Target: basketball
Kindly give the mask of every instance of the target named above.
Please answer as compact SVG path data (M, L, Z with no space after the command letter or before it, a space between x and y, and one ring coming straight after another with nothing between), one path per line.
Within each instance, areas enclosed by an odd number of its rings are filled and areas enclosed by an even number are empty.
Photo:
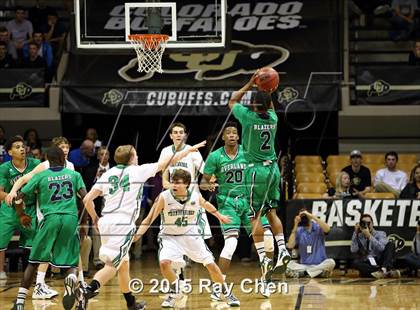
M276 70L270 67L265 67L261 69L260 69L258 73L255 81L257 86L260 91L270 92L271 93L275 91L278 87L279 83L279 75Z

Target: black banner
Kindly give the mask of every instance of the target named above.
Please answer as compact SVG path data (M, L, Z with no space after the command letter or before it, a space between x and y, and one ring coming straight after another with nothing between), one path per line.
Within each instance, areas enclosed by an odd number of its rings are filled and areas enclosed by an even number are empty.
M46 102L45 97L45 88L44 69L0 69L0 79L1 83L0 88L0 107L14 108L15 107L44 107Z
M225 52L218 52L202 50L192 53L174 49L164 54L162 62L163 73L137 73L138 63L133 51L131 56L119 55L86 55L75 52L70 55L68 70L62 83L64 89L62 99L64 112L115 113L115 109L103 106L102 99L103 93L113 89L123 94L129 89L133 91L157 90L164 93L174 89L190 91L192 97L198 92L227 91L236 90L243 86L257 69L266 66L274 67L280 74L281 83L276 96L281 98L282 108L293 100L305 98L316 111L338 110L339 105L338 92L341 75L339 45L339 2L334 0L306 1L273 1L263 2L250 0L246 1L228 1L228 11L231 16L231 27L228 31L231 37L230 49ZM123 17L120 8L122 2L114 0L95 7L95 17L89 21L89 25L95 24L93 33L98 36L120 34L123 29L118 21ZM184 4L189 6L191 12L201 12L204 22L208 2L190 0ZM168 108L147 112L137 109L132 113L170 114L177 110L168 105L161 105ZM219 108L198 105L197 111L203 114L219 114ZM183 30L187 32L194 27L185 22ZM82 98L89 98L86 102L77 102ZM215 94L215 103L220 101ZM208 7L215 4L210 0ZM146 109L153 109L150 104ZM202 22L202 27L208 24ZM194 16L199 20L201 16Z
M354 225L360 221L360 215L364 213L370 214L373 219L373 225L376 230L385 231L390 239L396 241L398 255L409 251L416 231L417 222L420 218L420 200L335 200L331 201L315 200L288 200L286 207L287 211L286 228L286 236L288 236L294 224L294 218L303 207L313 214L325 221L332 228L326 238L327 255L332 258L339 259L347 259L353 257L350 252L351 238L354 231Z
M200 114L209 115L225 115L229 112L228 105L229 100L234 90L216 90L203 88L202 90L177 90L173 89L163 90L141 90L134 88L110 88L88 87L62 87L62 98L65 103L63 106L63 112L68 112L81 111L88 114L97 113L114 114L119 111L124 115L173 115L179 112L182 115L196 115ZM316 108L318 111L335 109L332 103L339 99L338 89L332 85L320 85L316 88L310 90L310 100L317 102ZM272 96L278 113L284 112L289 101L294 92L298 92L304 87L297 87L292 89L289 87ZM307 112L311 112L315 106L308 101L302 101L295 104L287 111L290 115L298 110ZM252 92L248 92L242 99L242 103L247 104L251 103Z
M356 104L361 105L420 105L420 68L413 66L399 66L397 72L395 66L369 66L367 67L361 67L357 69L356 88L357 99Z

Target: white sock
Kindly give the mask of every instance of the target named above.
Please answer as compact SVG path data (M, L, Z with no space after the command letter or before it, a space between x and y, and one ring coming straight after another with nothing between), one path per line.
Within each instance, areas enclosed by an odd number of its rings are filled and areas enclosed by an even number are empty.
M281 233L277 235L276 234L275 239L277 243L277 245L279 249L283 249L284 248L285 250L285 244L284 235L285 234Z
M45 278L46 272L44 272L38 271L37 274L36 280L36 284L45 284Z
M259 261L261 262L265 256L265 253L264 242L257 242L256 244L255 242L255 247L257 251L257 253L259 257Z
M17 297L16 304L24 304L25 302L26 297L29 291L28 289L21 287L20 286Z
M85 283L83 282L85 282L84 279L83 271L79 271L78 274L78 278L79 282Z
M69 278L71 278L74 283L76 283L78 279L76 275L74 274L70 274L66 277Z
M226 275L224 274L222 274L223 278L223 280L226 280Z

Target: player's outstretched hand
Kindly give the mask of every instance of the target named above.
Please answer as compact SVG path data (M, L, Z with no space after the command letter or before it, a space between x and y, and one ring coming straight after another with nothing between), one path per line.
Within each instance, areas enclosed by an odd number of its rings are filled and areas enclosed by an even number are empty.
M231 220L229 216L220 215L219 217L219 221L223 224L227 224L231 223Z
M207 141L205 140L201 142L192 146L189 150L190 152L194 152L198 151L198 149L203 147L205 146Z
M219 185L218 183L214 182L210 182L209 185L208 191L213 192L216 190Z
M30 228L31 226L31 224L32 218L28 215L24 213L19 217L19 218L21 225L26 228Z
M15 192L10 192L6 197L5 199L6 205L10 207L12 205L13 201L17 196L17 193Z

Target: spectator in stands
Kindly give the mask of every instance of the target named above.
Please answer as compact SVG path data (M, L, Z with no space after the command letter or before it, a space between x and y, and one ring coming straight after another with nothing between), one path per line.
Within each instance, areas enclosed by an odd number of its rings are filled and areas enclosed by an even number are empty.
M23 61L22 67L27 68L46 68L46 63L44 59L40 56L39 55L39 48L37 44L31 41L28 45L28 57L25 57Z
M325 277L330 277L335 266L335 260L327 258L325 244L325 237L330 230L329 225L322 220L308 212L306 209L302 209L294 220L294 226L288 240L288 248L292 249L297 247L300 258L300 264L292 261L288 264L286 274L287 276L297 278L308 275L312 278L320 276Z
M32 39L33 28L32 23L25 18L25 10L21 7L16 7L15 12L15 19L9 21L6 26L10 34L10 39L17 51L18 56L20 57L22 50L24 44L28 41Z
M109 162L110 154L106 147L101 146L97 153L98 160L97 165L97 169L95 181L101 177L103 173L109 170L111 166ZM93 249L93 262L97 271L101 269L105 266L99 257L99 251L101 244L100 236L98 231L93 229L91 230ZM102 211L103 205L103 197L99 197L94 200L96 213L100 216Z
M353 150L350 154L351 165L349 165L343 168L342 171L347 172L350 178L350 182L354 193L357 194L363 195L371 191L371 174L369 168L365 167L362 163L362 153L358 150Z
M45 35L45 40L50 43L53 48L55 53L53 54L57 54L58 48L60 44L64 39L66 31L66 27L59 20L57 12L53 10L51 10L48 14L47 20L47 24L43 26L44 37Z
M393 269L396 255L395 246L394 242L389 242L386 233L382 231L378 231L373 228L373 220L370 214L364 214L361 216L360 223L355 224L355 230L352 237L350 251L359 255L359 256L354 262L354 266L359 272L361 277L373 277L377 278L392 277L400 278L400 272Z
M32 149L38 148L41 149L42 147L42 143L38 133L36 129L30 128L32 129L27 129L24 133L24 138L26 146L29 147L30 151Z
M86 136L85 139L91 140L94 144L95 150L96 150L102 146L102 141L98 140L98 136L97 131L95 128L88 128L86 132Z
M34 159L35 158L41 160L39 161L44 161L42 150L41 148L33 148L31 149L31 153Z
M88 166L92 157L94 156L95 152L94 145L92 141L85 139L87 140L84 140L79 148L71 151L69 154L69 161L73 163L76 169L77 168L82 168Z
M38 29L43 26L47 24L48 20L48 14L51 10L51 8L46 5L46 1L44 0L36 0L36 5L28 10L28 16L30 21L32 22L34 29Z
M394 30L390 32L391 39L395 41L400 40L405 40L409 38L416 28L416 24L415 15L418 8L417 0L393 0L392 5L392 13L391 22L393 25Z
M418 66L420 66L420 39L419 39L414 42L413 47L414 47L412 52L410 53L409 58L409 65Z
M42 57L46 64L47 68L51 69L53 64L53 54L51 45L43 40L43 33L40 31L35 30L33 34L33 39L30 43L35 43L38 47L38 56ZM28 58L29 56L29 45L30 44L26 43L23 48L23 54L24 58Z
M11 55L7 53L7 47L6 43L2 42L0 42L0 69L4 69L11 68L15 67L15 62L11 56Z
M402 191L400 195L400 198L409 199L420 199L420 164L417 164L413 169L413 177L410 181L405 187Z
M15 61L18 59L16 48L12 42L10 42L10 37L9 32L7 28L3 26L0 26L0 42L4 42L5 43L7 47L7 51Z
M364 198L363 194L360 192L354 189L353 185L351 183L350 177L348 173L344 171L342 171L337 175L336 180L336 188L329 188L328 193L324 194L325 199L326 198L343 199L360 198Z
M5 129L0 124L0 165L4 160L5 151L4 146L7 140L5 134Z
M386 167L377 171L374 182L376 192L389 192L393 194L397 198L398 198L402 190L407 184L407 177L406 173L396 168L398 160L398 154L393 151L386 153L385 157Z

